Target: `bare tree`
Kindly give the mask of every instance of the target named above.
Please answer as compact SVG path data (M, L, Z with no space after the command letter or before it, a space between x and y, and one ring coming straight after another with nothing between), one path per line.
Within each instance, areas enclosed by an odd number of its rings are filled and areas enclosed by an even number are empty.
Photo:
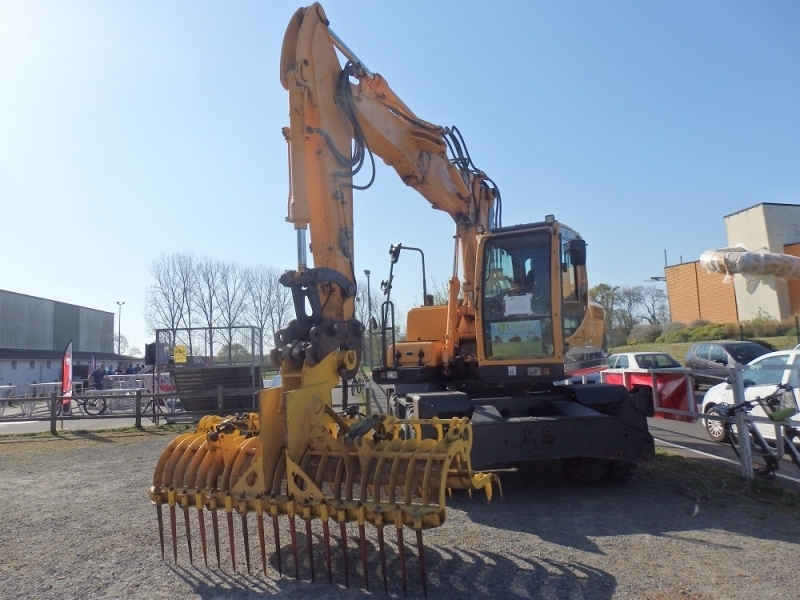
M195 288L193 297L198 315L198 323L208 330L206 341L207 346L205 354L209 356L214 356L213 339L213 333L212 328L217 325L220 311L217 295L221 280L222 262L217 259L206 256L196 262L196 271Z
M149 269L151 275L155 281L148 287L145 314L145 319L148 326L151 330L162 329L168 329L172 331L170 344L175 345L175 331L184 322L187 298L181 280L176 274L178 270L176 266L177 259L175 254L162 253L159 257L152 262Z
M262 356L265 349L273 346L275 332L285 326L289 319L292 306L290 290L279 283L280 272L278 268L261 265L248 269L248 286L247 291L248 299L246 313L250 323L258 327L260 335L260 344Z
M247 270L233 262L223 262L220 268L220 283L217 294L217 300L219 304L220 315L219 324L224 328L222 336L229 349L234 342L232 328L245 325L244 321L248 300L248 277Z
M197 275L196 266L197 260L193 253L189 252L176 253L172 255L174 268L173 274L176 279L181 297L184 305L183 310L182 323L185 328L190 329L193 327L193 318L195 310L194 296L196 289L196 283ZM191 334L187 336L188 348L189 356L194 354Z
M618 305L614 315L615 322L616 326L627 334L629 334L633 327L641 321L641 317L638 312L643 302L642 290L643 286L621 286L618 291Z
M644 312L643 319L647 321L651 324L661 324L665 323L669 320L668 303L667 294L662 288L654 286L641 286L641 303L640 305Z

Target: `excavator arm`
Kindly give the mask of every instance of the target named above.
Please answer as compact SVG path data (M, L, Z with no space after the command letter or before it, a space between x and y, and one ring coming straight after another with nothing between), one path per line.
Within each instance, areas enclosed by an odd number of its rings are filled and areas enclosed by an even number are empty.
M451 285L451 313L448 323L446 353L452 355L462 317L471 318L477 249L476 236L496 225L493 221L496 190L486 175L474 167L456 131L421 120L400 100L380 74L370 72L330 29L321 5L317 4L296 11L287 29L281 56L281 81L289 96L289 127L283 131L289 145L291 187L288 218L298 232L298 269L285 274L284 282L292 287L298 318L279 334L273 361L280 365L287 360L306 360L315 365L335 348L346 348L360 353L362 327L354 320L353 292L355 288L353 240L353 188L353 178L370 159L374 177L373 152L394 169L403 182L415 189L435 208L452 216L462 259L463 302L457 307L459 281L455 272ZM308 269L305 256L305 231L310 228L314 269ZM336 48L349 60L342 69L337 56ZM310 316L304 312L306 298L313 310ZM455 158L448 158L448 145Z

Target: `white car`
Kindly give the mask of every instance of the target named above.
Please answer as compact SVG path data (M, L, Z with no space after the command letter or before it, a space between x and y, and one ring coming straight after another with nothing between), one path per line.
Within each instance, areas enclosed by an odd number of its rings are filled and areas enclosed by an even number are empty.
M800 383L799 371L795 369L773 369L763 367L795 365L800 369L800 348L768 353L756 358L749 363L743 374L745 386L744 394L747 401L765 397L775 392L778 384L787 384L791 386L796 400L800 397L798 387ZM705 394L700 410L705 414L720 414L715 408L720 403L731 405L735 404L732 385L726 382L711 387ZM711 439L718 442L727 442L727 436L724 424L720 421L708 419L704 421L706 431ZM756 423L758 429L766 440L775 440L775 425L764 423ZM755 405L750 414L759 417L767 417L766 413L760 405ZM796 415L790 419L800 427L800 415Z
M605 373L618 371L633 372L645 372L651 369L659 369L682 368L682 365L674 358L670 355L664 352L651 352L631 352L612 354L609 358L609 366Z

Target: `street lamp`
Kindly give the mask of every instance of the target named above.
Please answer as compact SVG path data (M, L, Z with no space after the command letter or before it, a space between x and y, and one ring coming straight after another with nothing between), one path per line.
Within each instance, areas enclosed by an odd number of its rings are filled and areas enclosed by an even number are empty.
M364 272L367 278L368 300L368 314L367 325L368 329L369 353L368 362L370 370L372 369L372 357L373 353L372 340L371 321L372 317L371 300L370 280L370 276L371 272L365 269Z
M118 354L121 354L121 312L122 306L126 303L117 301L117 304L119 308L118 327Z

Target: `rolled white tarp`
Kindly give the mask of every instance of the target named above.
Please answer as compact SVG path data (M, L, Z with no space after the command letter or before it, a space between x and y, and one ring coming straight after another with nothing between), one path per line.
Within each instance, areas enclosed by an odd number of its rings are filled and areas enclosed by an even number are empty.
M700 265L710 273L719 273L728 276L735 274L740 274L748 279L760 279L770 276L781 278L800 278L800 257L763 251L752 252L742 247L731 247L704 251L700 258Z

